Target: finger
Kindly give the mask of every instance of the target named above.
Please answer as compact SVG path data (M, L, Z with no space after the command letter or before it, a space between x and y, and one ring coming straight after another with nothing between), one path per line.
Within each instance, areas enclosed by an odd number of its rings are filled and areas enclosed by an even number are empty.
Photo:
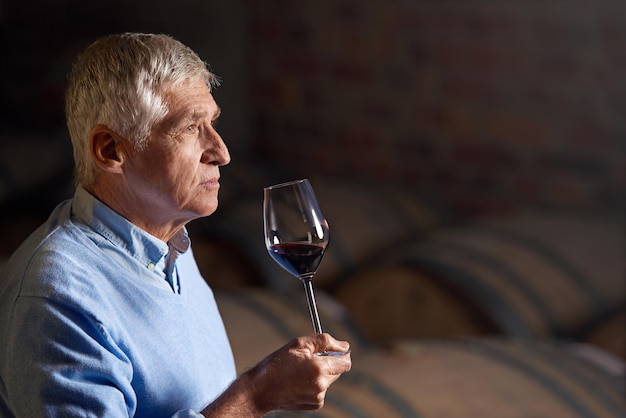
M320 346L318 351L348 352L350 348L350 344L346 341L337 340L327 333L317 335Z

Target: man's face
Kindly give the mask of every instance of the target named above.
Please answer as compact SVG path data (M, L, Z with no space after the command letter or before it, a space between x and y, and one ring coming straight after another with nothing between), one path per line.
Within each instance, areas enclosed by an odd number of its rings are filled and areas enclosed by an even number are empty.
M183 84L165 97L170 111L164 120L151 135L146 149L134 153L125 170L127 185L127 190L132 190L134 201L141 202L142 211L149 211L151 222L166 224L180 222L185 223L196 218L212 214L217 209L220 171L219 167L229 163L230 157L227 148L215 128L220 111L209 89L203 81Z

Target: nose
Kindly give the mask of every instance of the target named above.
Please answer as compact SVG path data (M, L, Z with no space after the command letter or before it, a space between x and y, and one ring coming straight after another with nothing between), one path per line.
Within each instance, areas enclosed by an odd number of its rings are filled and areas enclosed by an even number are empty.
M206 145L201 158L202 163L218 165L219 166L227 165L231 159L227 146L219 134L213 129L212 129L206 139Z

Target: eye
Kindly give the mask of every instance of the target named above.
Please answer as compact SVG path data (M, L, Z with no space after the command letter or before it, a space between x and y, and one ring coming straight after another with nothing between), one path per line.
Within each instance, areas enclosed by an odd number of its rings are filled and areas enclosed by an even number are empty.
M190 124L185 128L186 132L194 132L198 129L198 125L196 124Z

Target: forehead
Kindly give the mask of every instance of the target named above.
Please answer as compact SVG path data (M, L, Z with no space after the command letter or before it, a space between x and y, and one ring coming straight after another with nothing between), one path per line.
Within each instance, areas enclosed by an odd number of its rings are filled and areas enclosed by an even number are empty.
M215 101L210 89L204 80L197 80L193 81L189 80L170 88L164 95L164 100L168 109L168 114L167 118L176 117L191 117L206 116L213 117L220 112L219 107Z

